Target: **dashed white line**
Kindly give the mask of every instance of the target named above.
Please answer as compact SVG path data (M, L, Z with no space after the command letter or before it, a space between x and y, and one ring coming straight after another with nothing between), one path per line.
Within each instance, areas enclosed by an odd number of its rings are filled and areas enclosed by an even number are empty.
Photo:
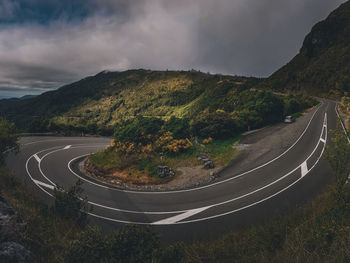
M308 172L309 171L307 166L307 162L306 161L302 163L301 168L301 177L304 177Z
M37 154L34 154L33 156L37 161L39 164L41 161L41 160Z
M33 179L33 181L35 184L43 186L52 190L54 190L55 187L53 185L47 184L43 182L39 181L35 179Z
M206 206L208 207L203 207L195 209L189 210L187 212L168 218L158 221L152 223L152 225L166 225L173 224L190 217L194 215L204 211L208 209L213 206Z
M64 150L69 149L70 149L72 145L68 145L63 148Z

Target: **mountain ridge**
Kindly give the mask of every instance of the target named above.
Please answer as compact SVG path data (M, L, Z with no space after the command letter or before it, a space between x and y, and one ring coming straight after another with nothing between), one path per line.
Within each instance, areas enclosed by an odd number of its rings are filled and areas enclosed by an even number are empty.
M315 95L323 94L324 96L331 95L341 96L345 92L350 92L350 0L341 5L335 10L324 20L314 25L311 31L305 38L302 46L298 54L289 62L262 82L262 87L269 88L281 91L292 91L308 93Z

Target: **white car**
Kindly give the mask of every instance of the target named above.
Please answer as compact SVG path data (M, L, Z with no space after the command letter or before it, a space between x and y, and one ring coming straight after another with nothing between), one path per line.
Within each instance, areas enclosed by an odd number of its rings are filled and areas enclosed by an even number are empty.
M295 121L295 118L292 116L286 116L284 120L284 123L291 123Z

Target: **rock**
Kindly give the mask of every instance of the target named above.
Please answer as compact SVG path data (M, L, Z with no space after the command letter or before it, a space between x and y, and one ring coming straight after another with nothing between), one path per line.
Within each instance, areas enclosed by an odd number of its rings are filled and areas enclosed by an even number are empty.
M169 175L171 177L175 176L175 172L172 170L170 170Z
M17 239L20 235L22 228L23 224L20 224L20 221L12 207L3 199L0 196L0 242L8 241Z
M214 167L214 165L212 161L210 160L206 161L204 164L204 168L209 169L213 169Z
M170 168L167 166L158 166L157 171L157 173L160 178L164 178L169 176L170 174Z
M25 248L21 245L15 242L5 242L0 244L0 262L5 263L12 263L21 262L34 263L34 259L31 253Z
M205 159L210 159L210 154L208 153L203 152L199 152L198 157L198 158Z

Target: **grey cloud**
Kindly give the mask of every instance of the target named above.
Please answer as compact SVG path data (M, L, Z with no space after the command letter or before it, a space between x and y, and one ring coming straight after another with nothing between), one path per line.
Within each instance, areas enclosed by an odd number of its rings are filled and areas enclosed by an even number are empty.
M46 25L38 24L4 25L0 26L0 93L5 92L1 87L8 89L12 87L18 92L37 93L43 90L54 88L103 70L124 70L132 68L167 69L189 69L194 68L215 73L223 73L245 75L267 76L294 56L302 44L302 40L313 24L322 19L332 10L336 8L343 0L234 0L146 0L116 0L89 0L90 7L96 11L79 22L70 22L62 18Z
M0 3L0 18L3 19L11 19L14 17L15 13L18 8L19 7L17 2L9 0L2 0Z

